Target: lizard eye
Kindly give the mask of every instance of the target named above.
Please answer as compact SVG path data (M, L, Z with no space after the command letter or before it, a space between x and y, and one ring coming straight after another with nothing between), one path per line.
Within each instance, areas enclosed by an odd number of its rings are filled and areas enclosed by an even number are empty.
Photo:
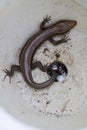
M65 66L63 62L59 61L55 61L49 65L48 68L47 73L51 78L52 76L52 71L55 71L56 75L57 75L55 81L58 82L63 82L66 78L68 74L68 70L66 66Z

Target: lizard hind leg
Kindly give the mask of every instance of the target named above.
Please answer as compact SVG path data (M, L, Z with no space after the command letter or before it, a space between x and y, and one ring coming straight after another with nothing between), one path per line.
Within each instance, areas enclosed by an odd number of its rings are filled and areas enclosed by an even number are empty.
M21 71L20 68L20 66L16 65L12 65L10 70L6 69L2 70L5 72L3 73L6 73L3 79L3 82L5 80L7 76L10 78L10 82L11 84L11 79L13 76L15 71L18 71L16 72Z
M41 65L43 64L39 61L37 61L32 64L32 69L38 68L44 72L47 72L47 65Z

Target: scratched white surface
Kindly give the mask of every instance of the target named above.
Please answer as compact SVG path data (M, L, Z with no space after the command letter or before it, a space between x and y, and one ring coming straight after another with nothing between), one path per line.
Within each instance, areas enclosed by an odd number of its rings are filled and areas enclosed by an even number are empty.
M37 128L50 130L57 129L69 129L69 130L87 127L87 111L87 88L86 90L87 82L87 52L87 11L87 5L86 0L80 1L82 0L58 0L60 1L55 0L51 1L51 0L44 1L44 0L31 1L27 0L23 1L23 0L16 1L16 0L10 1L12 0L4 0L0 2L0 46L1 44L0 51L0 92L0 106L10 114L11 114L12 118L5 113L0 109L1 114L0 115L0 119L4 118L10 122L15 122L14 118L21 121L29 126L30 129L33 129L32 126ZM55 53L60 53L60 60L64 62L68 68L69 72L67 79L64 83L55 83L46 89L40 90L35 90L30 87L26 85L21 74L16 72L12 80L11 84L9 84L9 77L3 83L2 81L4 74L2 71L3 68L10 68L10 65L15 63L18 64L18 59L21 49L28 38L39 30L39 25L43 17L47 15L47 14L52 16L52 23L60 19L75 19L78 23L76 27L70 32L69 36L71 39L69 42L55 47L48 41L43 44L40 49L38 49L34 58L34 61L38 60L42 61L43 64L50 63L56 59ZM48 78L46 74L41 72L38 68L33 73L34 80L37 82L42 82ZM9 126L4 127L1 119L0 124L1 129L10 129ZM48 48L47 52L43 54L44 48ZM16 128L23 127L23 123L21 127L18 123ZM16 126L16 122L11 125ZM28 129L24 127L24 129ZM6 119L5 117L6 114Z

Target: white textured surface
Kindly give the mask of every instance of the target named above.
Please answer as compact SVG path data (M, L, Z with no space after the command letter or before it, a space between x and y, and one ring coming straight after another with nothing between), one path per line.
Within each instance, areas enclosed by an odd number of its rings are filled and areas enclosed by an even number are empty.
M15 119L2 109L0 107L0 129L3 130L20 130L18 129L25 130L37 130L35 128L31 127L30 128L26 125L22 124L22 123ZM39 130L39 129L38 128L38 130Z
M59 60L61 60L65 63L68 68L69 72L67 79L64 83L55 83L50 87L46 89L42 90L35 90L26 85L22 78L21 74L15 73L15 74L10 85L8 77L3 83L2 80L5 74L1 70L0 74L1 74L0 79L0 104L4 109L17 118L25 122L30 126L30 125L42 128L51 130L56 129L73 129L87 127L87 111L86 113L87 107L87 88L86 90L87 82L87 64L86 60L87 54L87 15L86 17L87 12L86 8L83 8L84 6L78 3L78 0L62 0L56 1L58 0L48 1L44 2L44 0L37 0L35 3L35 0L30 1L28 0L25 1L21 0L12 2L11 0L5 0L0 4L1 9L0 24L0 46L1 44L0 53L1 57L0 62L0 70L4 68L9 68L11 64L16 63L17 65L20 51L25 42L31 35L39 30L39 24L44 16L48 15L47 14L52 16L53 22L59 19L74 19L78 21L77 26L73 29L69 35L72 40L67 43L63 44L57 47L52 46L48 41L42 45L42 47L38 50L36 56L35 54L34 60L41 60L44 64L49 63L55 60L56 58L55 54L60 52L60 56ZM33 72L34 79L38 82L41 82L47 79L47 75L42 73L38 69ZM50 49L43 54L44 48Z

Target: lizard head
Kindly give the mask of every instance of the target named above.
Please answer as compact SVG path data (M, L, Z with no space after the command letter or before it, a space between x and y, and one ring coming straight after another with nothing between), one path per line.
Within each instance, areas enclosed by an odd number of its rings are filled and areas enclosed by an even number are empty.
M61 20L56 23L56 27L58 31L59 33L60 31L60 34L66 33L70 30L75 26L76 26L77 22L74 20Z

